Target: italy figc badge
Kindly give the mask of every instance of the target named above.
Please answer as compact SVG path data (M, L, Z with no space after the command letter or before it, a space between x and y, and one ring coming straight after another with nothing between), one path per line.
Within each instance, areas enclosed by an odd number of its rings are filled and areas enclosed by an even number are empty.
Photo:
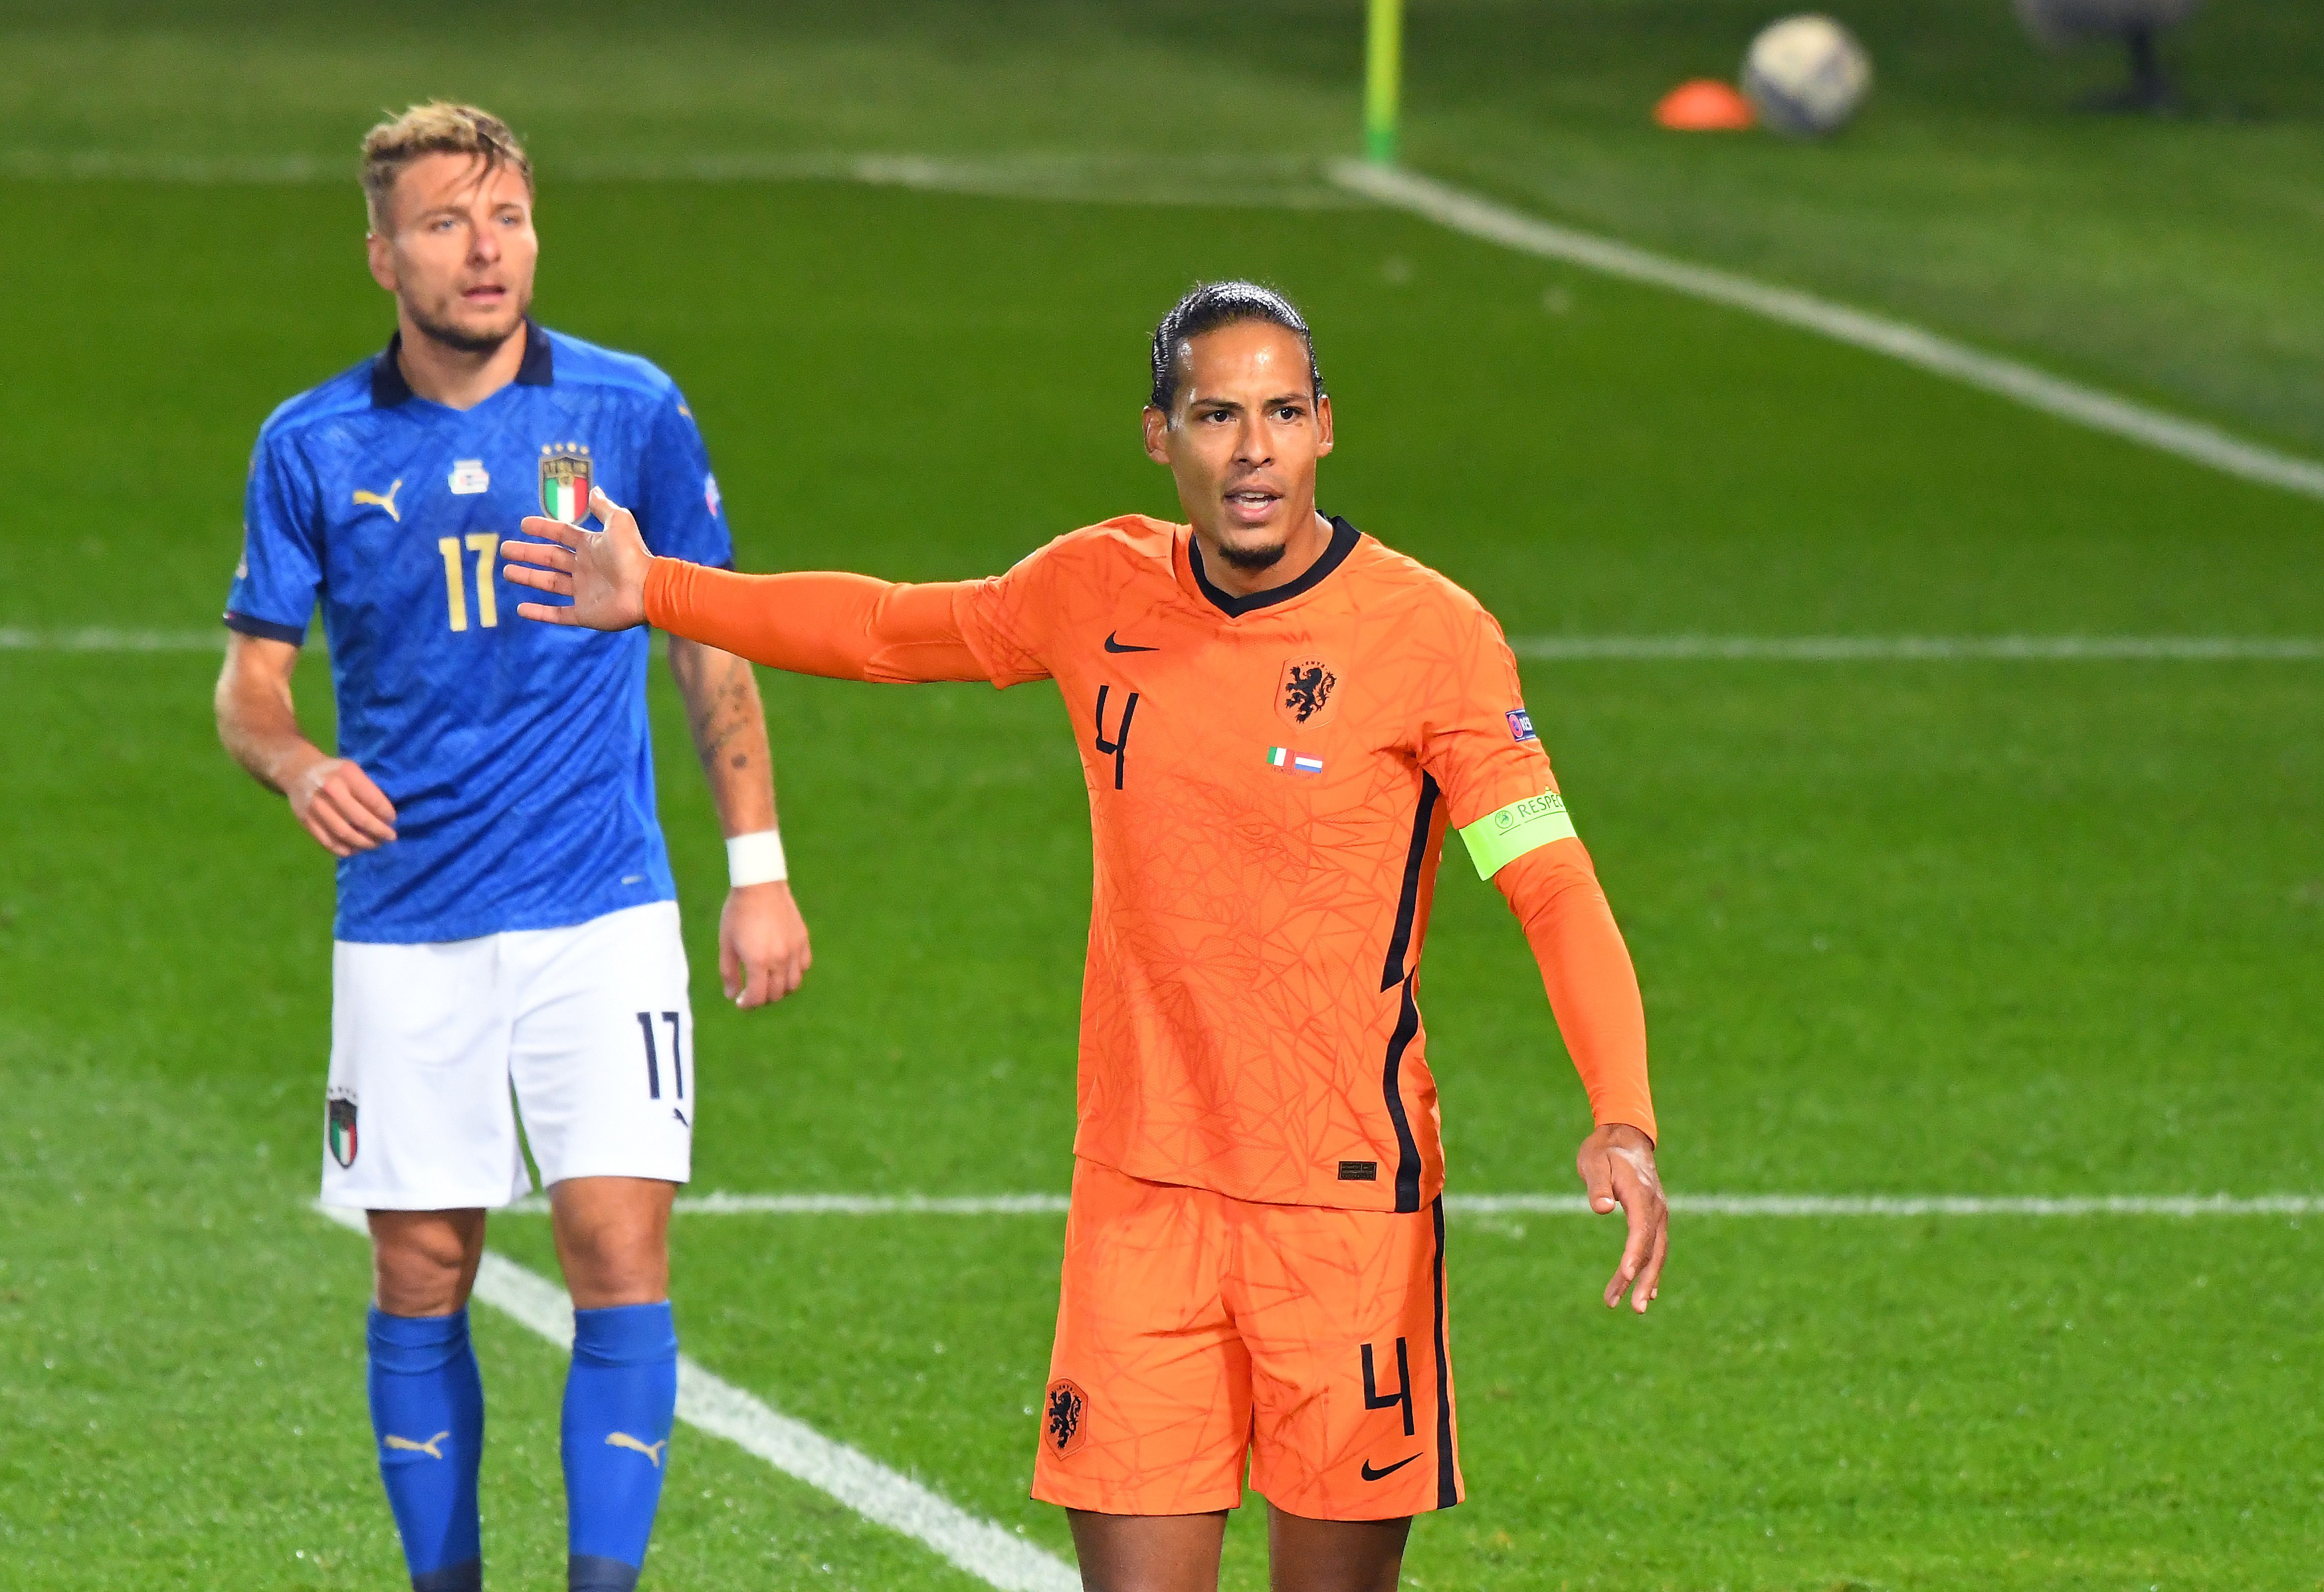
M587 515L593 481L592 463L586 446L570 442L543 446L540 465L540 499L544 514L573 525Z

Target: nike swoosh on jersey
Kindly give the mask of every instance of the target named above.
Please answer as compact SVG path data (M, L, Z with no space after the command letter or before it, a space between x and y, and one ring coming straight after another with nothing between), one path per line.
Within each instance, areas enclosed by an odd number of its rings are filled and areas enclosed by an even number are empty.
M1369 1482L1380 1480L1418 1458L1420 1455L1416 1453L1380 1469L1375 1470L1367 1459L1360 1467L1360 1474L1363 1479Z
M1158 651L1158 647L1124 643L1119 643L1114 633L1110 632L1103 643L1103 651L1111 653L1123 653Z

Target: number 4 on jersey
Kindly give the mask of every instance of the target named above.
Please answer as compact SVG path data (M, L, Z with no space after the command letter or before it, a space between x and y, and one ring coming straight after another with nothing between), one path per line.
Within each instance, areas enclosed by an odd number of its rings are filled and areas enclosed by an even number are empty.
M1124 789L1126 773L1126 756L1131 725L1140 695L1134 691L1128 693L1121 709L1120 725L1110 740L1106 730L1107 702L1111 686L1100 685L1095 709L1096 731L1093 748L1102 756L1111 756L1114 760L1114 789Z

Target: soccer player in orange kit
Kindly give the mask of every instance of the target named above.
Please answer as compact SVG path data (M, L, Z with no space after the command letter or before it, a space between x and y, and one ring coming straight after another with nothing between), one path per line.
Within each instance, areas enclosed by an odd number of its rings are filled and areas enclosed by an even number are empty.
M1128 515L1064 535L993 579L906 586L837 572L744 576L650 555L626 512L597 494L601 533L533 517L522 528L549 543L504 542L510 579L574 600L520 606L527 618L611 630L648 624L795 672L879 681L1056 680L1078 739L1092 810L1096 872L1081 1027L1076 1154L1056 1336L1033 1492L1068 1509L1085 1586L1102 1592L1194 1592L1215 1587L1224 1517L1250 1483L1268 1502L1273 1586L1282 1592L1389 1592L1414 1515L1462 1497L1445 1317L1442 1148L1416 987L1441 841L1451 827L1522 921L1597 1121L1576 1159L1594 1210L1626 1212L1628 1242L1603 1298L1643 1312L1655 1294L1666 1244L1640 998L1629 958L1523 705L1514 659L1495 620L1461 588L1314 507L1317 461L1332 449L1332 415L1304 319L1280 294L1243 282L1193 291L1155 331L1146 450L1171 468L1190 525Z

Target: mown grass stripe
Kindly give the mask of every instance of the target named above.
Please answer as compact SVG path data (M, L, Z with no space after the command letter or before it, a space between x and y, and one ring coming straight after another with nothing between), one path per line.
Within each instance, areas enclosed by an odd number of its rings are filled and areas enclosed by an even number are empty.
M1678 1214L1754 1217L2084 1217L2107 1216L2153 1217L2254 1217L2324 1215L2324 1195L2131 1195L1997 1196L1935 1195L1693 1194L1670 1194L1669 1207ZM963 1197L817 1193L714 1193L679 1198L675 1208L683 1215L883 1216L897 1215L983 1216L1064 1214L1068 1203L1066 1195L1023 1193ZM1584 1216L1593 1214L1582 1195L1521 1193L1446 1195L1445 1208L1455 1215L1533 1214ZM508 1208L517 1213L545 1214L548 1203L536 1198Z
M1407 170L1345 161L1330 167L1331 178L1349 190L1491 243L1737 309L1883 355L2062 419L2193 461L2239 477L2324 500L2324 463L2277 451L2222 430L1960 344L1914 325L1714 268L1695 265L1612 239L1545 221Z
M1510 644L1519 658L1537 661L2009 662L2324 662L2324 639L2301 637L2041 635L1954 636L1737 636L1683 635L1541 635L1511 637ZM222 651L226 632L220 629L133 629L94 627L46 630L0 626L0 651L131 653ZM309 644L319 651L324 639L317 633Z
M774 1411L760 1399L680 1356L678 1418L734 1444L868 1518L922 1542L955 1566L1003 1592L1079 1592L1082 1583L1076 1571L1054 1556L991 1522L981 1519L855 1449ZM572 1307L558 1285L502 1255L487 1251L477 1273L473 1295L569 1353L573 1334ZM320 1214L353 1233L365 1234L368 1226L358 1212L318 1206Z
M1293 156L1260 164L1155 161L1133 155L1028 154L973 159L900 153L798 152L575 162L560 174L577 180L682 181L824 180L1053 201L1303 208L1328 208L1355 195L1504 246L1738 309L1895 358L2042 412L2247 479L2324 500L2324 464L2251 442L2221 430L1969 347L1907 322L1539 219L1406 169L1354 161L1318 163ZM141 180L210 185L273 185L347 181L353 171L341 158L308 155L219 157L99 151L52 152L0 150L0 177L48 181Z

